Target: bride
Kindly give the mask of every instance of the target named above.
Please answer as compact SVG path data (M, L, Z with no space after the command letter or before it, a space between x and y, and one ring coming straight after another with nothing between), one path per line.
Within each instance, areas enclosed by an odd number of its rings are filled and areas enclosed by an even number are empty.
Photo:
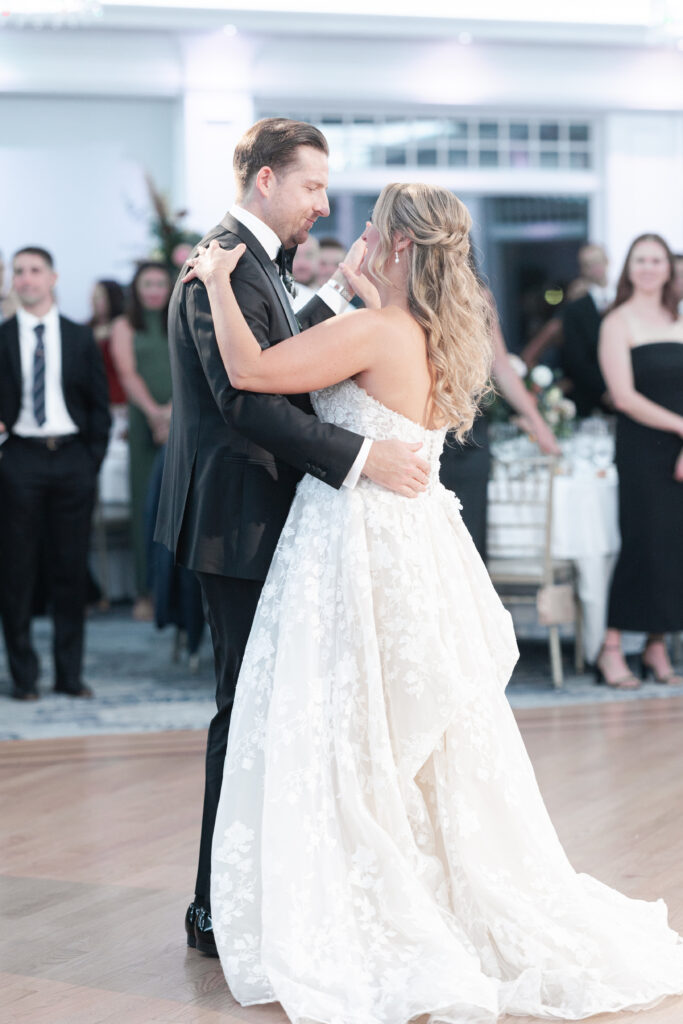
M365 234L364 275L351 281L372 308L337 317L262 352L231 293L230 276L245 247L222 251L215 242L200 253L186 279L200 277L208 291L220 351L233 386L258 392L299 393L310 389L318 417L369 437L420 441L432 470L427 492L411 500L362 480L354 490L334 490L309 474L300 483L261 597L240 674L213 845L211 906L217 945L230 990L243 1005L279 1000L293 1024L404 1024L416 1018L432 1024L491 1024L503 1013L572 1021L602 1012L647 1007L683 989L683 943L668 926L666 906L627 898L587 875L574 873L553 830L504 691L518 653L512 627L460 517L458 501L438 483L439 460L448 427L461 436L470 428L489 373L490 349L486 302L467 263L470 215L450 191L424 185L393 184L383 190Z

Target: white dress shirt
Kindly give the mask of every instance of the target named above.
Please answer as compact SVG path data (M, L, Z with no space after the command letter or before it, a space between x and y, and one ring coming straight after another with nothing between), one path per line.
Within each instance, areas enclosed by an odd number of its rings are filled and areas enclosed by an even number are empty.
M63 391L62 378L62 350L58 308L53 304L47 314L40 318L20 307L17 312L22 380L22 396L20 413L11 431L15 434L24 437L37 437L63 436L78 433L78 428L68 413ZM42 323L46 327L43 336L45 356L45 408L46 418L44 424L39 425L35 419L33 407L33 364L37 338L34 328Z
M613 300L614 297L609 288L596 285L589 287L589 292L599 313L604 313Z
M264 249L271 260L276 261L281 245L280 239L272 229L255 215L235 204L229 210L230 215L244 225L257 239ZM357 484L367 460L372 442L370 438L365 438L353 464L343 482L343 486L353 488ZM333 288L325 283L317 292L318 297L337 314L348 308L349 303Z

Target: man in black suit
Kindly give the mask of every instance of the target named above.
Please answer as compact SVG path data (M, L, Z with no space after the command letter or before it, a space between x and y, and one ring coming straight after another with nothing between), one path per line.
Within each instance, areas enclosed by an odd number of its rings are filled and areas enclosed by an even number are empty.
M110 420L107 385L103 361L91 331L59 315L52 295L57 278L50 253L40 247L29 247L16 252L13 262L13 287L20 304L17 314L0 325L0 584L0 607L13 687L12 697L21 700L38 699L39 662L30 637L32 598L42 551L47 554L54 634L55 691L74 697L93 696L81 677L86 596L88 545L97 471L107 449Z
M206 288L196 279L186 286L177 281L168 313L174 404L155 536L199 576L214 647L218 710L210 726L207 746L205 796L195 898L186 915L187 944L216 955L210 916L210 876L211 842L221 785L231 710L241 661L262 586L299 479L308 472L336 488L353 485L362 472L376 482L410 496L426 487L428 467L412 446L396 441L372 442L339 427L317 421L307 395L281 397L238 391L231 387L217 347ZM248 247L231 279L238 302L260 344L265 348L342 310L351 296L339 271L295 317L285 287L290 282L285 259L307 236L318 216L327 216L328 147L323 135L310 124L275 118L257 122L239 142L233 155L238 202L200 244L207 245L213 237L229 249L243 241Z
M610 408L609 398L598 360L598 344L601 320L610 300L606 292L608 259L604 250L600 245L584 245L579 251L580 279L573 284L585 288L585 295L567 304L562 313L563 340L562 351L563 370L574 384L569 396L576 404L578 416L585 417L597 410Z

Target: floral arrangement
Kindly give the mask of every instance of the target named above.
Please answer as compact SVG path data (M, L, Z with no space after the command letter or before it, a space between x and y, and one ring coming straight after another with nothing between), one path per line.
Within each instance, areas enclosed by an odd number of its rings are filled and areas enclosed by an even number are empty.
M548 425L558 438L571 436L573 420L576 416L576 407L573 401L565 397L557 382L560 372L555 372L548 366L540 364L530 370L519 356L511 353L509 359L518 376L523 379L526 387L536 398L539 411ZM486 411L492 422L507 422L514 418L516 414L500 395L496 395Z
M150 176L146 175L146 182L154 214L150 227L155 243L152 258L166 264L172 273L176 273L183 264L193 248L202 237L199 233L190 231L183 227L181 223L187 215L187 210L171 212L168 202L156 187Z
M527 389L533 393L537 400L539 411L557 437L566 437L571 435L572 423L576 416L576 407L574 402L566 397L556 382L558 375L552 369L543 364L536 365L529 373L523 363L524 369L524 378Z

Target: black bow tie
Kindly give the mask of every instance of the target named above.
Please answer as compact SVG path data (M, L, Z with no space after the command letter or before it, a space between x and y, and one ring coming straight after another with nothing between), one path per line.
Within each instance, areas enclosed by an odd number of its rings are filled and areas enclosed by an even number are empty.
M292 275L292 268L297 246L294 246L288 249L281 245L276 256L275 261L278 268L279 274L287 291L293 296L297 295Z

